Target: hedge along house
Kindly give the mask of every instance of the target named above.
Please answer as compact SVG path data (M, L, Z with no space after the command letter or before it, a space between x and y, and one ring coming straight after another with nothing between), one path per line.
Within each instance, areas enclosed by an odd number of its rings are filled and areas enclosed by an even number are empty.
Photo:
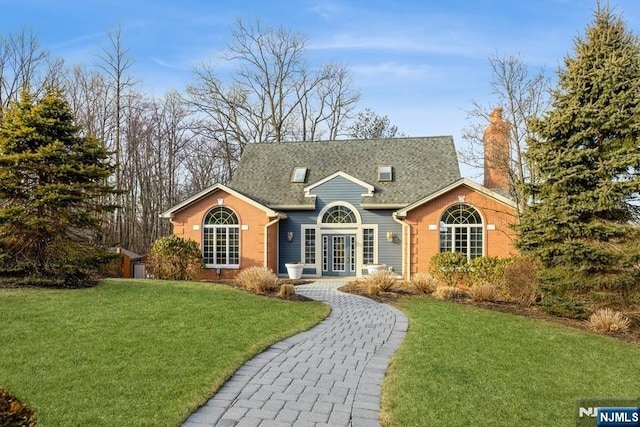
M286 275L285 263L303 263L305 277L344 276L363 276L368 264L384 264L403 277L426 269L426 263L436 252L450 250L464 253L470 258L485 255L505 256L514 252L510 224L515 218L515 204L507 197L504 174L495 173L495 164L487 163L485 175L504 188L494 189L461 178L455 148L451 136L370 140L327 141L250 144L246 146L232 180L228 186L216 184L166 211L160 215L171 220L174 234L195 240L202 248L208 278L233 277L242 267L263 266L281 275ZM488 144L508 143L508 128L497 115L488 129L502 129L500 138L485 138ZM484 136L495 134L489 131Z

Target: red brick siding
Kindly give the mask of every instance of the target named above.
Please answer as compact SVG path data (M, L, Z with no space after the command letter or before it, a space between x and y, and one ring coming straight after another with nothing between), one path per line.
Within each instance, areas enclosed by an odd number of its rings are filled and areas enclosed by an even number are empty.
M411 241L410 246L411 274L427 270L430 258L439 252L439 223L443 213L451 205L459 203L459 197L464 197L464 203L471 205L479 211L483 219L484 231L484 256L508 257L517 254L517 250L513 245L516 235L511 226L516 220L516 210L494 199L476 191L469 187L462 185L439 197L409 212L405 220L409 225ZM487 224L495 224L495 230L487 230ZM437 230L429 230L430 223L436 225Z
M240 268L245 268L253 266L264 266L264 226L271 221L267 216L264 211L222 190L218 190L174 214L173 221L173 233L178 236L195 240L202 248L202 220L209 210L219 205L218 199L223 199L222 205L233 210L237 215L240 225ZM273 224L268 230L269 236L268 263L267 267L276 272L277 254L274 248L277 240L277 224ZM235 269L223 269L219 278L230 278L235 277L239 270ZM202 279L218 279L216 269L205 269ZM249 229L242 230L243 225ZM198 230L194 230L194 226L198 226Z

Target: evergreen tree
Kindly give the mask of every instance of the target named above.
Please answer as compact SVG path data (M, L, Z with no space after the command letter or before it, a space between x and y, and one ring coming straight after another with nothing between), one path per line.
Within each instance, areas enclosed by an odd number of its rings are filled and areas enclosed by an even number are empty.
M99 216L113 207L104 204L105 196L113 193L112 187L104 184L115 168L108 161L108 153L95 137L82 135L80 128L75 125L70 107L58 89L49 88L41 99L36 100L27 92L23 93L20 100L10 105L4 112L0 127L0 276L14 280L28 280L41 283L77 286L90 282L97 267L106 254L92 243L99 229Z
M640 169L640 45L637 37L630 32L621 18L613 14L609 7L598 4L593 21L587 28L584 38L576 38L574 56L567 57L559 74L558 88L552 95L552 109L542 118L531 123L536 138L529 143L528 155L540 179L539 183L528 188L531 203L522 215L519 227L519 246L522 251L539 257L552 274L547 277L547 284L553 287L566 286L564 290L587 294L594 290L621 291L633 286L636 276L634 268L640 258L637 228L630 223L634 216L633 200L640 192L640 178L637 173Z

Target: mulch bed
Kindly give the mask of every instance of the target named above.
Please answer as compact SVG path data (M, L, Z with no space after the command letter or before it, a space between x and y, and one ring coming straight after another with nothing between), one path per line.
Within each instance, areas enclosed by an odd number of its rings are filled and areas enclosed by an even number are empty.
M291 296L285 298L279 297L277 291L268 291L261 294L257 294L268 297L273 298L291 301L299 301L303 302L308 301L315 301L305 296L301 295L297 293ZM205 282L215 283L235 288L248 293L256 294L257 293L252 292L241 286L233 279L221 279L219 280L206 280ZM299 279L301 280L284 279L280 279L278 283L281 284L292 284L295 286L305 284L314 283L310 280Z
M595 333L597 333L588 328L585 321L574 319L555 316L545 313L535 306L529 307L521 306L515 303L505 301L491 302L483 302L475 301L469 298L463 299L452 299L450 301L460 304L473 306L486 309L498 311L515 315L538 319L561 324ZM382 292L377 295L370 295L366 290L366 288L356 282L350 282L339 289L339 291L360 295L382 303L394 304L402 296L421 295L426 298L432 298L431 296L423 294L416 294L400 288L394 289L389 292ZM605 333L600 334L638 344L640 344L640 318L637 318L632 321L632 326L627 332Z

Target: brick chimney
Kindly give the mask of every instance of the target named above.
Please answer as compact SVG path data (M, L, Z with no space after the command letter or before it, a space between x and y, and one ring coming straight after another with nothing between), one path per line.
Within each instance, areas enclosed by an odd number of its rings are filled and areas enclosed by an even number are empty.
M490 119L490 123L483 133L484 153L484 186L490 189L497 189L509 191L509 158L510 136L510 124L502 118L502 108L496 108L491 114Z

